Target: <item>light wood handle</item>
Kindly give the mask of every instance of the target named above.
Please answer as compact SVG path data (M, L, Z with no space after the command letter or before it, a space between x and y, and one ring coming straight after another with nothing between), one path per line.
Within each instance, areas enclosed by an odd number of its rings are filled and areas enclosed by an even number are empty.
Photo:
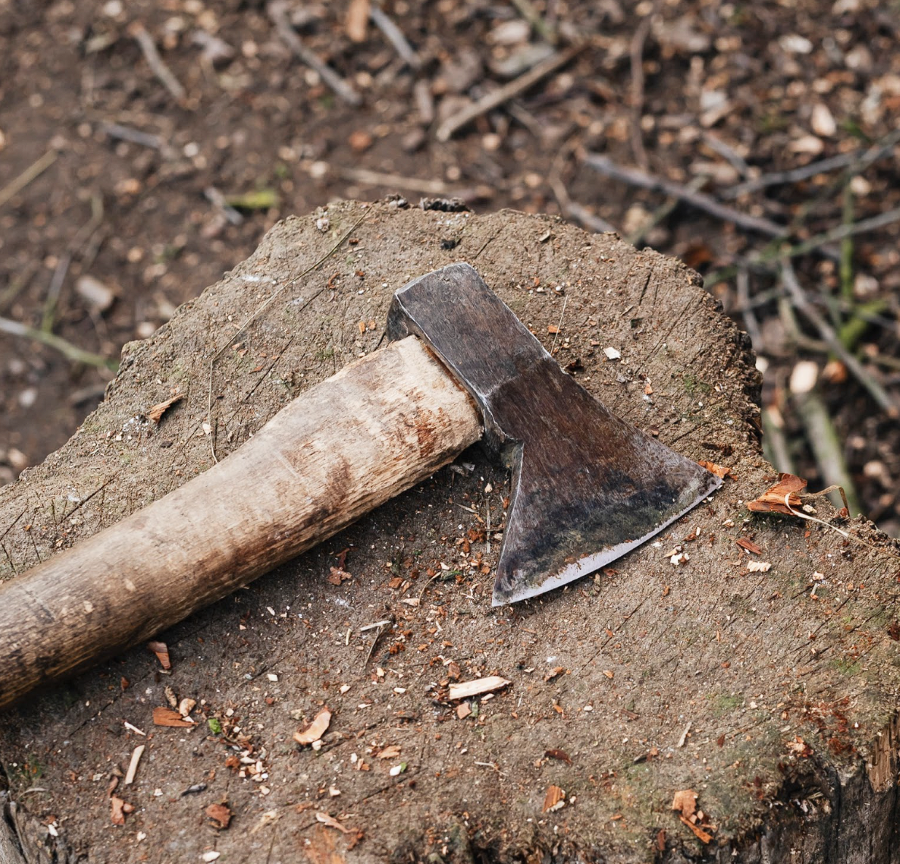
M407 338L356 362L291 402L251 439L216 466L165 497L0 587L0 708L35 687L64 676L148 638L339 531L365 513L430 475L481 436L481 419L471 399L415 337Z

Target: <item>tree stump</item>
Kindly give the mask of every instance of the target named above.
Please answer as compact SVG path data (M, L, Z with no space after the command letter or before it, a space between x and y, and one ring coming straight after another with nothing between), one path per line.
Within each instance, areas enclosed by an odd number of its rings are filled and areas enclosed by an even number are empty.
M412 277L460 259L471 263L572 374L614 411L693 459L714 461L733 469L724 489L665 533L604 571L526 604L491 609L490 589L509 480L474 448L430 479L290 564L159 636L169 649L171 671L139 647L7 712L0 723L0 754L25 861L159 862L208 860L288 862L663 861L897 861L897 693L900 682L897 547L862 520L843 525L853 537L790 516L752 516L744 506L775 480L760 453L756 374L746 338L719 310L694 273L670 258L635 250L612 235L591 236L552 217L413 209L395 201L372 205L344 203L276 225L253 255L144 342L128 344L105 401L62 449L0 493L0 576L6 580L167 493L234 450L298 393L380 344L390 294ZM511 682L503 690L462 701L449 699L448 684L496 674ZM316 747L295 743L293 735L328 707L331 723ZM180 709L195 721L191 726L154 726L154 709ZM154 424L147 411L178 393L182 395ZM122 778L140 745L145 747L133 784Z

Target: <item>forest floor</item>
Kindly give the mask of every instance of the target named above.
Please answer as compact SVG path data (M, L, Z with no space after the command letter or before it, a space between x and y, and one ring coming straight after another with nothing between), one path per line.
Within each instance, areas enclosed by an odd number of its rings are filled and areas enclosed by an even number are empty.
M460 198L478 213L507 208L560 214L591 230L616 230L626 239L681 258L704 275L708 289L751 336L765 377L763 420L770 459L818 487L839 483L857 508L890 533L900 536L900 248L899 134L894 128L900 105L900 10L872 0L789 0L759 6L697 1L457 0L278 4L238 0L27 4L0 0L0 197L0 484L62 445L101 398L123 343L148 336L185 303L249 255L275 221L340 198Z

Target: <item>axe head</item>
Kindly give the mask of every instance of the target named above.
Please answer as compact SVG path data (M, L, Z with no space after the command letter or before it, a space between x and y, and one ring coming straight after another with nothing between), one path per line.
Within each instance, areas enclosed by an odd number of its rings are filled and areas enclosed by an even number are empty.
M469 265L460 262L415 279L396 293L388 318L388 336L394 340L412 334L424 340L478 404L484 417L485 443L512 470L512 490L493 595L493 606L533 597L597 570L657 534L721 485L721 479L618 418L563 371L547 351Z

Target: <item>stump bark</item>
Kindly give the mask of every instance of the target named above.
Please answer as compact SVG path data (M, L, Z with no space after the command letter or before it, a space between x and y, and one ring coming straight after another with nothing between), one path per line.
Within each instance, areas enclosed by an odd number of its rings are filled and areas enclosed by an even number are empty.
M342 203L275 227L253 255L146 341L125 346L122 366L103 403L62 449L0 493L0 578L8 579L178 487L240 445L293 397L379 345L390 294L412 277L460 259L470 262L568 370L611 409L691 458L728 465L734 474L710 502L613 567L532 602L492 610L489 595L509 480L474 448L427 481L281 569L160 635L173 662L170 670L139 648L6 712L0 721L0 755L13 817L26 861L194 861L215 850L223 861L473 862L480 861L798 861L886 862L900 859L897 824L898 550L863 520L846 525L853 539L790 517L749 515L745 505L769 486L774 472L760 455L756 374L747 341L684 265L605 235L591 236L556 219L506 212L485 216L384 204ZM447 685L496 673L511 683L496 693L453 703ZM292 736L327 705L333 717L318 749L295 743ZM153 709L196 699L191 727L155 726ZM695 791L700 815L691 828L671 808L676 792ZM147 411L177 392L184 395L154 424ZM214 828L209 805L228 807L230 827ZM121 779L139 745L145 746L133 784ZM114 826L111 795L134 808ZM670 560L677 545L689 554L677 567ZM752 555L735 542L743 537L761 551Z

